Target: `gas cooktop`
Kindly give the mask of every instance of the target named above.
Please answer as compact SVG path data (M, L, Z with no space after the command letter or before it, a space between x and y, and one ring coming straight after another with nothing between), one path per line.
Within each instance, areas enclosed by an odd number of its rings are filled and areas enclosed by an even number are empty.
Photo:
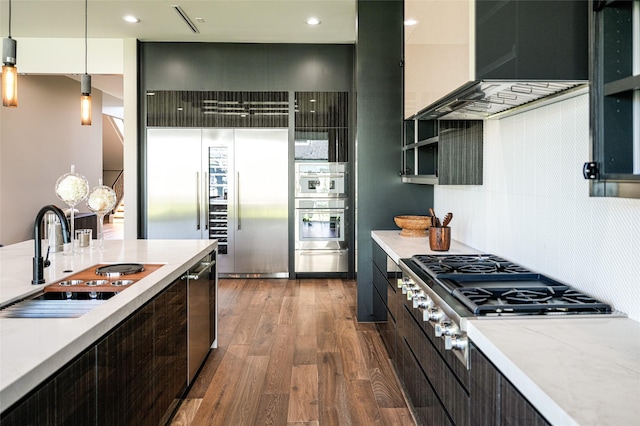
M495 255L487 254L476 254L472 255L415 255L410 260L432 279L425 280L444 289L460 302L475 315L487 316L496 315L550 315L611 313L611 307L562 283Z
M415 255L412 259L424 270L431 275L440 277L458 274L511 274L532 273L529 270L521 266L494 255L483 254L477 255Z

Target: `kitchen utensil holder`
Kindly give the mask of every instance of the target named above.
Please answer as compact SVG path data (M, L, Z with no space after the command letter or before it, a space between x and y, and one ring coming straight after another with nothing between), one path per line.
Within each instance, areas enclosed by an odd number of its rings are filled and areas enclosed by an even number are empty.
M451 227L433 227L433 226L429 228L429 246L432 251L448 251L450 247L451 235Z

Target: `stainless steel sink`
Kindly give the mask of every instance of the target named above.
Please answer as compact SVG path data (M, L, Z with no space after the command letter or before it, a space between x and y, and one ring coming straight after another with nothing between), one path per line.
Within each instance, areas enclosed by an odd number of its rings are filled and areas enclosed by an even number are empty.
M81 316L104 303L108 299L118 292L45 292L31 298L23 300L8 306L0 310L0 318L76 318Z

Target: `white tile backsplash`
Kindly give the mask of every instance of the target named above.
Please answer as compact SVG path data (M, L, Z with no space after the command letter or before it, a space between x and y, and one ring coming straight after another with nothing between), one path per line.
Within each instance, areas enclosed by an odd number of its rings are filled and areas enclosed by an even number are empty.
M435 186L434 203L437 214L442 216L449 211L455 213L451 225L453 238L480 250L497 254L573 286L611 305L640 322L640 200L589 197L589 182L582 177L582 164L589 160L589 103L587 94L502 119L485 121L484 140L484 186Z

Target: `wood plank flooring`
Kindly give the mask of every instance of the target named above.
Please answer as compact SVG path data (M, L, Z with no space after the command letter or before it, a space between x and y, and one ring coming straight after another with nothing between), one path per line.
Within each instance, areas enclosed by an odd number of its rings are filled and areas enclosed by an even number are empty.
M404 399L392 367L374 324L357 322L355 313L356 299L356 281L336 279L219 279L219 322L218 348L210 354L196 380L172 421L171 426L196 425L288 425L415 425Z

